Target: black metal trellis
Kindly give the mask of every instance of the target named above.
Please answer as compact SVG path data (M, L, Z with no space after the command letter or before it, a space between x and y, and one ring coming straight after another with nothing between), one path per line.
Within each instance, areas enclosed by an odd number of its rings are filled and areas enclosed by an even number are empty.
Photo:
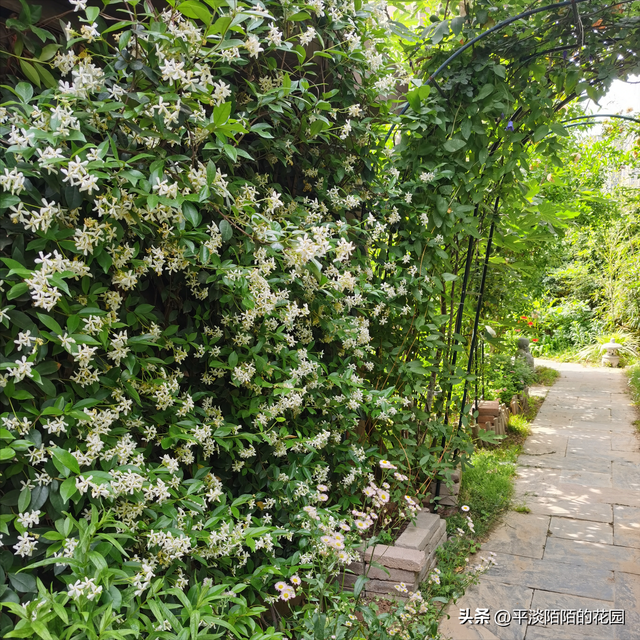
M469 357L467 364L467 375L465 381L462 401L458 425L456 429L456 435L461 427L468 390L468 380L474 360L473 354L477 344L477 338L479 321L482 307L488 267L500 198L497 197L494 205L494 209L485 254L480 286L478 294L474 324L470 346ZM438 477L436 482L435 497L439 498L442 480ZM464 304L462 301L459 310L461 320ZM453 365L455 366L455 358L458 352L454 352L452 360ZM459 330L456 321L456 328L457 332L461 331L461 321ZM444 448L446 440L444 435L442 446ZM451 398L452 388L449 393L449 401ZM447 412L448 412L450 402L447 402ZM447 415L445 413L445 425ZM435 509L437 510L438 506L437 503ZM464 273L468 278L468 274Z
M634 117L617 114L590 114L592 115L580 116L561 121L562 124L567 123L573 122L579 120L587 120L593 118L610 118L627 120L635 123L640 124L640 119ZM570 124L566 126L579 126L596 124L592 122L584 122L582 123Z
M498 196L495 201L493 214L491 222L485 255L480 286L479 291L469 353L469 357L467 365L467 378L465 381L458 425L456 433L458 433L462 425L464 410L466 404L468 391L468 378L472 370L478 337L478 327L482 308L487 275L490 255L491 255L493 237L497 219L500 198Z
M558 51L575 48L581 49L584 45L584 28L576 5L591 0L567 0L560 2L529 10L504 20L474 38L459 48L436 69L425 81L425 85L434 84L440 94L444 96L442 89L436 82L436 78L457 58L480 41L494 33L513 23L539 13L548 12L571 6L577 31L578 43L557 48ZM476 374L478 367L478 327L483 301L489 259L497 217L499 202L499 196L495 202L494 211L490 229L477 304L467 367L467 379L475 362ZM456 320L453 341L454 346L458 345L468 288L468 283L475 239L470 236L465 271ZM459 421L456 434L461 427L468 392L468 378L465 382ZM482 364L482 397L485 392L485 348L484 341L480 341ZM445 424L448 424L449 413L453 390L450 388L445 409ZM395 122L390 128L384 140L385 145L398 126ZM451 366L455 367L458 351L454 349L451 358ZM436 497L440 496L441 478L438 478L436 484ZM398 115L404 115L411 105L407 101ZM475 388L476 404L478 396L478 380L476 375ZM627 116L611 116L618 117L636 122L640 121ZM443 435L442 446L447 442ZM568 123L580 118L563 121ZM478 213L478 204L474 216ZM606 117L599 114L595 117ZM570 124L566 126L581 126Z
M427 79L424 86L435 84L435 80L449 65L453 61L478 42L490 35L515 22L539 13L550 11L584 2L587 2L591 0L566 0L566 1L532 9L506 19L496 24L484 32L463 45L458 49L433 72ZM395 129L397 125L393 123L383 143L386 143ZM406 102L399 115L405 114L409 108L409 102ZM442 93L440 87L436 85L439 91Z

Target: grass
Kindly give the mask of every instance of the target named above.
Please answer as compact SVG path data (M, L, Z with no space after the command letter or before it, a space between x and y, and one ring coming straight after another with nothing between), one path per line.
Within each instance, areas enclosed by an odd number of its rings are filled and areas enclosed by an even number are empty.
M629 379L628 381L630 389L631 396L634 403L640 405L640 363L629 368L626 373L627 373Z
M635 405L640 409L640 364L635 364L626 370L631 397ZM640 419L636 419L633 423L637 431L640 432Z
M440 602L456 601L463 595L467 587L478 580L477 575L467 570L470 557L481 549L481 545L506 511L512 508L521 513L529 513L530 509L523 504L513 504L514 480L517 473L517 458L521 454L524 442L531 431L530 426L543 402L544 398L532 397L529 402L529 408L525 413L511 416L507 429L507 434L498 445L487 445L476 449L471 458L471 465L463 470L459 504L469 506L469 513L457 512L447 518L448 542L437 550L440 585L428 585L429 597L437 597ZM554 370L544 367L538 367L539 384L552 385L560 374ZM472 518L475 531L469 531L467 515Z
M534 383L539 385L546 386L552 386L560 375L560 372L553 368L548 367L540 365L535 368L535 376Z

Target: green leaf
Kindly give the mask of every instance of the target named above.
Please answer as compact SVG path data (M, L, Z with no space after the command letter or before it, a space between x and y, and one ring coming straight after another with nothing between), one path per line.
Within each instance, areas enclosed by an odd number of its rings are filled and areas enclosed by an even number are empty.
M22 593L33 592L37 591L36 581L35 577L29 574L23 573L15 574L17 573L9 573L8 576L10 583L15 590Z
M28 292L28 286L25 282L21 282L11 287L11 289L7 292L6 296L8 300L12 300L21 296Z
M443 38L449 35L450 28L448 20L444 20L439 23L431 37L432 44L437 44L442 41Z
M320 133L325 127L326 125L324 121L320 120L317 120L311 124L310 131L310 137L314 137Z
M193 203L188 201L184 201L182 205L182 211L184 216L187 221L189 221L194 228L198 227L202 219L202 217L197 207Z
M471 134L472 128L472 120L470 118L464 119L461 124L461 132L464 139L468 140Z
M299 21L310 20L310 15L306 12L303 11L296 13L287 19L293 21Z
M220 127L226 123L230 116L231 112L232 104L230 100L224 103L215 107L213 111L213 122L216 127Z
M47 61L54 57L60 46L59 44L48 44L43 48L39 57L37 58L42 62Z
M49 329L59 335L61 335L64 333L62 329L55 319L52 317L42 313L37 313L37 316L41 323Z
M405 365L407 369L413 373L426 376L431 374L431 372L423 366L421 362L417 361L411 361Z
M267 129L271 129L271 125L267 123L257 123L251 127L251 132L254 132L261 136L262 138L271 139L274 137Z
M459 138L453 138L446 141L443 146L446 151L453 153L461 149L466 145L465 141Z
M533 141L537 142L541 140L548 134L550 130L548 125L544 124L537 127L532 137Z
M53 88L58 88L58 83L52 74L42 65L38 64L34 65L40 77L44 83L46 87Z
M365 575L360 575L356 581L354 586L353 593L354 597L358 597L362 591L365 585L369 580Z
M419 112L421 105L421 101L419 93L417 89L407 92L407 100L411 108L415 112Z
M7 460L11 460L15 456L15 452L12 448L8 447L7 447L0 449L0 461Z
M423 85L418 88L418 93L420 97L421 100L425 100L430 94L431 90L431 86L429 85Z
M474 100L482 100L490 95L494 90L494 85L490 84L485 84L481 89L477 96Z
M237 152L236 148L228 144L223 144L223 148L227 156L235 163L237 160Z
M194 0L188 0L183 2L177 6L177 10L187 17L201 20L203 22L208 25L212 22L213 17L208 8L201 3Z
M95 6L88 6L85 10L86 16L89 23L91 23L95 22L100 12L99 8Z
M41 87L41 82L40 77L35 67L24 59L20 59L19 63L22 71L27 78L34 84L38 87Z
M31 622L32 629L44 640L54 640L48 630L46 626L41 620L35 620Z
M222 238L223 242L228 242L233 236L233 229L230 223L226 219L222 219L218 225Z
M18 508L21 513L25 512L29 505L31 501L31 492L29 488L24 488L20 493L18 501Z
M2 193L0 196L0 209L6 209L12 206L15 206L19 204L20 200L18 196L6 193Z
M24 82L20 82L15 88L14 90L16 94L20 98L22 102L27 103L30 101L33 96L33 89L32 85Z
M58 447L56 447L51 450L51 452L55 459L59 461L64 467L77 474L80 474L80 470L78 462L76 458L68 451L62 449Z
M60 487L60 495L66 503L77 491L75 477L73 477L65 480Z

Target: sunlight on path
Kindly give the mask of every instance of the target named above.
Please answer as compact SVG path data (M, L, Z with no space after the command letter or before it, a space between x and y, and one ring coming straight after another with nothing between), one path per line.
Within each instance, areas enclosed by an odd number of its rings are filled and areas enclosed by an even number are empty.
M451 618L439 626L443 638L501 640L640 640L640 441L632 424L636 416L626 391L627 381L621 369L586 368L579 364L544 363L561 371L562 375L550 390L532 428L519 463L515 502L527 504L531 513L510 512L481 549L496 552L498 565L482 576L480 584L470 588L462 599L447 609ZM461 609L468 609L471 619L489 617L488 624L460 624ZM617 611L624 610L625 624L612 624ZM503 617L505 626L497 625L494 614ZM475 610L489 609L488 616Z

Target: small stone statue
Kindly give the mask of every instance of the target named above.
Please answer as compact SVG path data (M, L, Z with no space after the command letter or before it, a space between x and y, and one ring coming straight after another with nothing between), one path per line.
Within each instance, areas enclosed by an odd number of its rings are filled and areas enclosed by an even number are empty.
M534 359L530 351L529 347L530 341L526 338L522 337L518 339L518 348L517 357L523 358L533 371L535 367Z

